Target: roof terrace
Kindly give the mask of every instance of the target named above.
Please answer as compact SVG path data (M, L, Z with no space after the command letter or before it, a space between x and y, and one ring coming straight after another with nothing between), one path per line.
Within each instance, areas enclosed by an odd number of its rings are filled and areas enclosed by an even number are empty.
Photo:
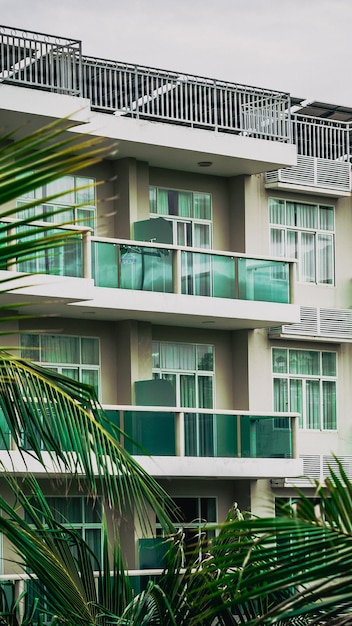
M123 116L229 133L277 142L291 143L290 97L287 93L269 90L180 73L85 56L82 52L82 41L63 38L0 25L0 82L59 93L89 98L93 110Z

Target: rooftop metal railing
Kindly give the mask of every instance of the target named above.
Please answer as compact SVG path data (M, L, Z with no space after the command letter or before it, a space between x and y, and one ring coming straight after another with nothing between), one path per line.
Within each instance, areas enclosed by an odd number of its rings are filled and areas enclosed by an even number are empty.
M92 109L138 118L232 133L274 141L291 142L290 109L290 98L288 93L247 86L191 75L83 56L80 41L0 26L0 81L67 94L82 96L90 100Z
M80 95L81 71L81 41L56 37L41 33L23 31L19 29L4 26L0 26L0 82L6 82L73 95Z
M150 119L196 127L236 133L246 136L286 142L290 141L289 110L289 94L220 81L207 78L106 60L82 57L83 84L83 96L90 99L93 107L103 111L110 111L131 117Z

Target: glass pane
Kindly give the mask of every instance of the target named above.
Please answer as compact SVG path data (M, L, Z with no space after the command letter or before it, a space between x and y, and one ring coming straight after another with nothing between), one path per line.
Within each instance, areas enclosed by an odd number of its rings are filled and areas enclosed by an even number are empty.
M183 521L190 523L195 521L199 519L200 512L199 511L198 498L184 497L177 497L173 498L176 505L182 513L182 517Z
M290 409L292 412L296 412L300 414L299 422L299 426L303 428L303 389L302 380L298 379L290 379Z
M278 373L287 373L288 371L287 360L288 354L288 350L286 349L274 348L272 352L273 358L273 372Z
M213 415L207 414L200 414L197 416L198 422L199 451L199 456L204 457L215 457L214 440L214 420Z
M320 213L319 211L320 219L320 229L323 230L333 231L334 229L334 209L333 207L325 206L320 206Z
M74 182L74 176L65 176L48 184L46 190L46 194L48 197L53 195L60 194L55 202L66 204L75 205Z
M68 368L63 367L62 369L61 367L61 373L66 376L74 380L79 380L79 368Z
M95 192L95 188L94 184L96 179L85 177L76 177L75 185L76 187L75 195L77 196L75 200L77 204L92 205L96 204ZM81 187L86 187L83 189L78 189Z
M238 265L239 298L245 300L275 302L289 303L289 267L288 263L276 261L242 258L238 258Z
M198 426L196 416L195 414L190 414L184 413L184 436L185 456L198 456Z
M99 341L97 338L83 337L81 340L81 363L84 364L95 365L99 365Z
M40 361L39 335L31 334L23 334L20 336L21 344L21 356L29 359L35 361Z
M201 518L206 521L209 522L216 522L217 520L216 509L216 498L201 498Z
M336 376L336 353L332 352L322 352L322 374L325 376Z
M318 380L306 380L306 428L311 429L320 429L320 384Z
M216 255L211 255L212 265L213 295L215 297L231 298L235 298L236 293L235 284L235 259L231 257Z
M333 235L326 235L318 234L318 282L321 284L333 284L334 277L333 256Z
M316 282L315 257L315 235L311 233L301 232L301 243L300 266L300 279L304 282Z
M84 538L89 547L92 551L99 563L101 562L102 551L101 534L101 529L89 529L85 528L84 531ZM96 564L93 559L93 568L97 569L96 568Z
M180 403L182 407L195 408L196 406L196 398L195 379L195 375L188 375L180 374Z
M174 191L169 191L169 208L170 214L174 214L183 217L193 217L192 193L188 192ZM174 208L173 205L174 201L178 206Z
M197 248L202 248L209 249L211 246L211 230L209 224L205 224L193 223L193 230L194 234L193 241L193 246Z
M286 257L285 242L285 231L282 229L277 229L271 228L270 232L271 242L271 252L274 256L279 257Z
M94 499L94 501L90 498L83 498L82 502L84 514L84 519L85 523L100 523L102 518L102 501L98 498Z
M316 351L300 350L289 350L289 363L290 373L296 374L311 375L320 375L320 353Z
M285 201L272 198L269 198L270 223L275 224L285 225L286 221L285 220Z
M152 345L152 368L155 369L155 368L159 369L160 367L160 346L159 342L154 342L153 340Z
M81 382L85 384L89 385L94 388L97 395L99 394L99 372L96 370L81 369Z
M196 349L194 345L190 344L170 343L166 342L161 344L161 368L164 369L189 370L195 371L196 367Z
M285 412L289 410L288 403L288 379L275 378L274 381L274 411L279 412Z
M149 199L150 213L157 213L157 189L154 187L150 187L149 190Z
M210 194L200 193L193 193L194 209L194 217L200 219L204 219L211 220L211 198Z
M213 376L198 376L198 407L203 408L213 408Z
M118 245L105 242L92 241L92 273L96 286L104 287L117 288L118 286L118 259L119 249Z
M69 363L80 363L80 352L79 337L69 336L41 335L41 359L43 362L68 364Z
M213 353L214 351L213 346L201 345L197 345L197 369L205 371L213 371Z
M323 428L335 430L336 428L336 383L332 381L323 381Z
M82 502L81 498L77 497L68 498L60 497L48 497L47 500L49 506L53 513L56 520L61 523L65 523L69 522L72 524L82 523Z

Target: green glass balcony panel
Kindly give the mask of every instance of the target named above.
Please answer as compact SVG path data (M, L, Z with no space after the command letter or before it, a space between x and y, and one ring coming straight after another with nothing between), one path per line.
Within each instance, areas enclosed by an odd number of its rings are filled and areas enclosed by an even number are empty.
M7 421L5 415L4 411L1 406L0 409L0 450L9 450L11 449L10 440L10 433Z
M139 569L162 569L166 567L166 555L170 545L170 541L163 537L154 537L150 538L143 538L139 539Z
M274 418L263 416L256 418L249 416L218 414L192 414L184 413L185 447L185 456L203 457L232 458L292 458L292 440L291 419L287 417Z
M76 236L68 239L66 243L58 245L53 242L53 246L37 252L29 252L25 259L17 263L17 267L18 271L29 273L41 273L53 275L76 277L83 277L83 254L81 237L78 233ZM62 229L53 229L43 232L39 226L22 226L17 228L17 232L21 235L21 242L30 244L34 240L40 244L40 240L52 236L62 235Z
M120 440L120 435L119 431L120 427L120 411L111 409L107 410L104 410L101 422L103 426L108 432L111 435L119 440Z
M211 414L192 414L184 413L185 445L185 456L206 457L212 457L216 456L214 431L215 421L215 416Z
M238 297L244 300L286 303L290 303L289 272L289 263L278 261L238 258Z
M152 456L176 456L175 427L175 413L164 412L140 411L126 411L124 414L124 423L122 428L128 437L125 437L125 448L129 453L139 455L144 454L148 454Z
M249 458L292 458L292 437L291 418L282 417L276 418L262 416L258 417L241 416L241 456Z
M94 279L95 285L100 287L117 288L118 286L118 267L119 247L117 244L106 242L92 241L92 275Z
M120 245L120 287L124 289L129 289L158 292L169 293L173 293L173 255L171 251L163 248L155 248L139 246L134 246Z
M218 414L215 417L216 423L217 457L223 457L236 458L239 456L238 439L238 421L240 417L236 415L224 415Z
M183 294L229 298L235 298L235 263L232 257L182 251L181 256L181 282Z

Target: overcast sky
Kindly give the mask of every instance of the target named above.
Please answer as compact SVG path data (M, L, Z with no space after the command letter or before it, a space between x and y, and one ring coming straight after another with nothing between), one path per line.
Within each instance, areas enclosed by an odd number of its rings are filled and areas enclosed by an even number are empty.
M0 0L0 24L82 40L84 55L145 65L290 92L294 96L342 105L352 106L351 50L352 14L352 0Z

